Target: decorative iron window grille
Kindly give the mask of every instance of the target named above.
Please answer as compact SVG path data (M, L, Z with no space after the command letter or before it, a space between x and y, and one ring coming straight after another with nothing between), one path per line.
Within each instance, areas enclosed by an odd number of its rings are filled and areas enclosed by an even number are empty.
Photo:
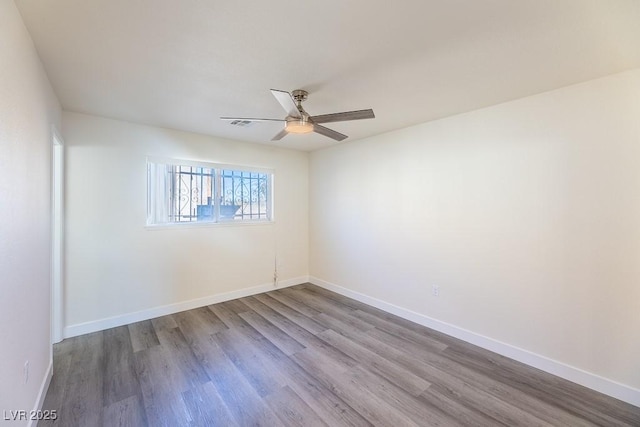
M262 173L227 169L220 170L221 180L221 217L226 209L229 213L234 210L234 217L238 217L241 219L268 219L269 209L269 178L266 173Z
M202 222L249 221L271 221L271 210L272 199L271 195L272 173L264 170L251 170L239 167L176 161L155 161L149 160L147 165L148 179L148 195L147 224L151 225Z
M213 209L212 200L215 196L215 169L198 167L175 165L169 165L168 171L172 185L170 195L171 209L169 215L169 222L189 222L206 219L213 220Z

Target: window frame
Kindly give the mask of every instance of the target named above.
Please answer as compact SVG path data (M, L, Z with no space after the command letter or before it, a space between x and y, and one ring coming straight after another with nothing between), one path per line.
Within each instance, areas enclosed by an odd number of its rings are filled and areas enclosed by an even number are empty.
M163 157L147 156L146 161L146 222L145 227L153 229L162 228L180 228L197 227L258 225L274 223L274 187L275 170L270 168L202 161L198 161ZM156 215L153 205L158 203L159 192L157 188L157 183L153 184L151 177L153 165L182 166L212 169L214 177L214 194L213 198L214 214L214 219L209 221L157 222ZM234 219L220 219L221 194L222 188L221 183L223 170L253 173L265 174L267 179L267 189L266 218ZM169 203L168 197L164 193L162 203Z

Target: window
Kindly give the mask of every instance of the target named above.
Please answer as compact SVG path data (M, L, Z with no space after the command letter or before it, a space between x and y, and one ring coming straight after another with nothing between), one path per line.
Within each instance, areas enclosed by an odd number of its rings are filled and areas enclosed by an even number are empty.
M219 222L268 221L272 219L272 194L271 190L273 175L271 171L233 166L175 160L162 160L148 159L147 166L148 201L147 208L147 225Z

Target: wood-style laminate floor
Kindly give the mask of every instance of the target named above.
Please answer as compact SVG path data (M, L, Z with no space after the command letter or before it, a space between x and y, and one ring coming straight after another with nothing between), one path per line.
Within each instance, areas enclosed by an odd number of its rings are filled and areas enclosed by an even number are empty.
M77 426L316 426L369 425L392 426L592 426L640 426L640 409L339 295L311 285L301 285L68 339L54 347L54 374L43 409L57 409L59 417L55 422L42 422L38 425Z

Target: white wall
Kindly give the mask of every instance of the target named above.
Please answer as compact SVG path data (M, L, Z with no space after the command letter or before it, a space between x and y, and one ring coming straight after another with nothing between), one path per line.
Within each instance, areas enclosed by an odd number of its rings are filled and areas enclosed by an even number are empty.
M326 282L523 349L636 389L635 400L640 393L640 300L640 69L632 71L311 153L310 162L310 275ZM432 296L432 285L441 286L441 297Z
M183 132L140 125L80 114L63 112L63 134L66 146L66 287L65 296L67 335L82 333L158 313L157 307L174 305L174 309L187 307L179 303L237 291L273 282L274 255L277 251L280 281L305 281L308 273L308 153L225 140ZM274 168L275 224L152 229L145 228L146 214L146 156L153 156ZM102 320L115 317L110 323Z
M0 0L0 182L0 288L0 410L31 410L36 405L42 385L46 382L50 361L50 239L52 126L60 127L60 107L45 74L32 42L13 0ZM26 359L30 366L28 383L24 383L23 368ZM23 421L14 425L28 423Z

